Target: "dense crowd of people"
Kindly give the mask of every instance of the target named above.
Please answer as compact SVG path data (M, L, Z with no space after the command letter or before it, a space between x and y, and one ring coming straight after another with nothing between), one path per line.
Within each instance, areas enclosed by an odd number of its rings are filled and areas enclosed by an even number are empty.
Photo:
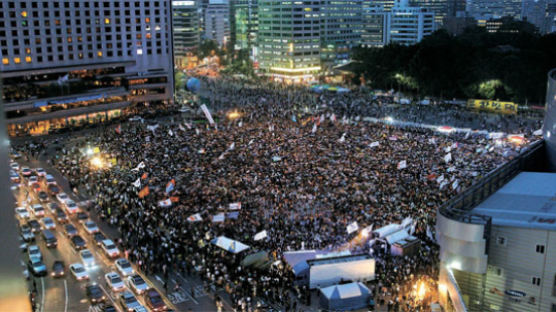
M131 122L100 131L86 140L65 145L52 163L70 180L71 186L88 194L94 200L96 212L119 229L122 237L121 244L132 260L148 273L161 272L167 276L172 269L197 275L205 281L207 289L223 288L227 291L237 311L253 311L259 298L292 312L310 303L310 290L294 285L293 273L282 263L264 271L243 266L241 262L246 254L261 250L268 251L272 260L281 260L284 252L303 249L338 250L358 234L347 234L346 227L355 220L361 228L372 224L375 229L411 216L415 222L415 235L423 240L423 247L413 256L393 257L382 252L380 246L349 246L358 252L371 252L377 259L377 281L373 286L377 304L387 305L394 311L424 311L427 307L402 290L419 279L426 279L433 286L437 271L438 251L430 234L434 227L437 208L479 178L516 155L522 147L476 135L449 135L418 127L399 128L362 121L363 116L381 117L395 115L399 119L433 118L436 111L431 107L392 109L386 103L356 91L345 94L314 94L306 89L268 84L251 85L228 79L204 80L205 87L201 94L209 99L217 125L211 125L194 118L180 116L164 121ZM537 121L516 117L501 126L482 114L441 108L441 123L463 126L478 122L488 129L529 134L538 127ZM236 254L219 248L209 242L217 236L225 236L251 246L249 252ZM115 157L117 163L109 168L99 168L91 164L91 155L83 151L97 146L106 162ZM229 213L231 203L242 203L238 214L218 223L211 220L219 213ZM268 237L254 241L254 236L265 229ZM235 114L233 119L226 117L232 110ZM168 183L173 180L176 186L170 188Z

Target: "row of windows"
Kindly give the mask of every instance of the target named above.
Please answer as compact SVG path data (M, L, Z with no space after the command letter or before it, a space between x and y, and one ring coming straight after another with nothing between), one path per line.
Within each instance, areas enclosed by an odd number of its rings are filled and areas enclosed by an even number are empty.
M79 8L82 3L84 8L88 8L91 7L91 2L87 1L82 2L73 0L74 1L61 1L43 1L42 2L36 1L31 1L31 8L49 8L51 3L53 8L60 8L62 3L64 8L73 8L71 7ZM146 7L151 7L151 2L142 0L144 1L127 1L103 2L101 6L105 8L112 7L119 8L122 3L124 8L134 7L139 7L142 3ZM23 9L27 8L27 3L23 1L7 1L7 7L11 9L15 9L18 3L17 7ZM167 3L163 1L153 1L154 7L160 7L160 2L163 2L165 8L167 5ZM99 1L93 1L92 3L94 8L99 8L100 4ZM4 7L4 2L0 2L0 9Z

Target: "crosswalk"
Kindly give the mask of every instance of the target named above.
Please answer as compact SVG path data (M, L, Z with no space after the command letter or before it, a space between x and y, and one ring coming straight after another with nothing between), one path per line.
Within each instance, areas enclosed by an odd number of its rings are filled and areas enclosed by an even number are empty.
M173 304L177 304L187 302L195 299L192 299L195 298L199 298L207 296L207 294L204 290L202 285L198 285L193 288L193 294L194 294L193 298L191 297L190 293L187 293L185 289L180 288L176 291L169 294L168 293L168 298Z

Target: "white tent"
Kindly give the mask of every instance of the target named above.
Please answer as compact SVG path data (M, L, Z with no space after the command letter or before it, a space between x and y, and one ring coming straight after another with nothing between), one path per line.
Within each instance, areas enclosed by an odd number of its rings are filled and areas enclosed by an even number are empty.
M395 232L385 237L385 240L391 245L408 237L409 237L409 235L405 229L402 229L402 230Z
M328 310L338 310L342 311L349 310L354 310L364 308L368 306L371 295L369 289L362 283L358 282L356 283L352 283L340 285L335 285L320 289L321 294L320 299L320 306Z
M250 248L250 246L244 244L238 241L233 240L224 236L220 236L218 237L213 239L211 242L217 246L223 249L233 253L239 253L245 250Z
M401 226L398 224L390 224L378 229L377 229L373 231L375 237L379 237L382 238L387 236L399 230Z

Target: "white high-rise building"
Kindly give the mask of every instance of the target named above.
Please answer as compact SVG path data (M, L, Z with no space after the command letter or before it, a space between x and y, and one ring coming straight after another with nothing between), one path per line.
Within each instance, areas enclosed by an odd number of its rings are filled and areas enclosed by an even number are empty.
M388 42L392 42L407 45L418 43L426 36L431 34L435 29L435 14L432 12L424 8L407 6L407 2L400 5L394 6L389 14L390 14L388 29L389 27L389 35Z
M173 92L173 75L170 1L150 0L122 0L100 1L79 0L47 1L20 0L14 1L0 0L0 72L3 79L2 97L11 135L31 133L36 134L46 133L55 129L111 119L146 106L164 105L171 101Z
M210 0L204 14L204 34L205 39L216 41L220 46L225 46L230 39L230 8L228 0Z

